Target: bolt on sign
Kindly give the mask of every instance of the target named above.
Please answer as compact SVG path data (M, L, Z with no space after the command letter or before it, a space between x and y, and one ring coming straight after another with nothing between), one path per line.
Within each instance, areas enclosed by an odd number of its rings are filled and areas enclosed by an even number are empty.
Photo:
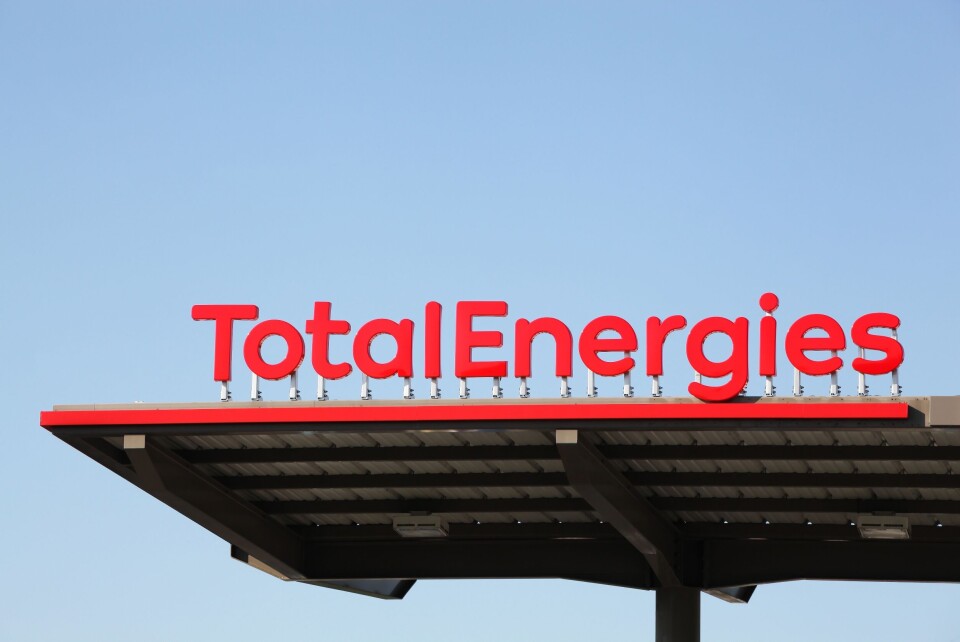
M526 378L530 377L533 339L542 334L551 336L555 349L554 374L561 379L561 397L571 396L568 378L572 375L574 352L588 372L587 396L596 396L595 376L624 377L624 396L634 396L630 378L641 342L635 327L623 317L607 315L590 320L576 338L565 323L554 317L518 318L512 325L514 343L512 375L520 380L520 397L530 396ZM361 398L370 399L369 379L404 378L404 398L413 397L415 322L411 319L373 319L358 327L352 338L352 363L330 361L330 341L349 335L353 326L346 320L333 318L331 302L315 301L313 317L305 321L303 330L309 337L310 364L318 377L318 399L327 399L325 381L345 378L357 367L362 376ZM687 359L696 376L687 389L692 396L706 402L725 402L742 394L748 382L751 364L747 350L751 331L749 318L712 316L690 325L685 341ZM507 301L458 301L455 309L454 374L460 381L460 398L469 397L468 378L492 378L494 397L502 397L501 379L508 377L510 363L506 359L480 360L474 357L474 348L503 348L505 330L475 330L477 318L505 318L508 313ZM794 395L802 396L801 375L831 376L831 396L839 396L837 374L845 365L838 352L846 349L848 334L836 319L824 314L807 314L793 321L782 336L785 353L794 370ZM299 399L295 378L308 351L304 336L294 324L272 318L255 324L243 340L243 359L252 374L251 398L260 399L258 379L277 380L291 377L291 399ZM897 336L900 318L884 311L862 314L849 329L849 339L860 351L850 365L858 375L858 395L867 395L865 375L892 375L891 396L899 396L898 369L905 355ZM214 321L214 380L221 383L221 400L230 399L234 321L258 321L260 311L256 305L194 305L191 312L194 320ZM670 335L688 328L688 321L682 314L663 318L651 316L644 321L644 372L652 379L651 395L661 396L660 377L664 375L663 348ZM774 313L780 303L775 293L760 296L758 375L765 378L765 396L775 395L772 379L777 372L777 354L781 333ZM423 376L431 382L431 397L440 398L442 304L432 301L425 305L423 319ZM705 352L705 340L714 333L726 336L733 347L726 359L712 360ZM392 338L397 347L391 360L376 360L370 350L375 339L383 334ZM273 364L262 356L263 342L276 336L285 344L284 357Z

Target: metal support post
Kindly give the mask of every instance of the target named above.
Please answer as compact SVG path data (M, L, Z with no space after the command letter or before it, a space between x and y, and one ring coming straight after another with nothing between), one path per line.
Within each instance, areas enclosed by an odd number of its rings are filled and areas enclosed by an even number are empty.
M693 588L679 587L677 588L661 588L656 590L656 629L655 638L656 642L700 642L700 590Z
M898 369L894 369L891 374L891 396L895 397L899 397L903 391L899 384ZM898 338L897 331L894 327L892 330L892 338L897 341Z
M830 375L830 390L829 395L832 397L840 396L840 386L838 380L838 373L835 369ZM832 357L837 357L837 351L831 351Z
M300 392L298 385L298 371L291 372L290 378L289 399L292 401L298 401L301 399Z
M404 377L403 398L409 400L414 398L414 391L412 387L412 382L410 377Z
M430 395L431 399L437 399L441 398L441 391L439 385L439 379L434 377L435 378L430 378Z
M865 374L861 372L858 375L858 396L869 396L869 389L866 383ZM859 350L859 356L862 360L865 356L865 351L862 347Z
M530 389L526 377L520 377L519 398L530 398Z
M793 387L793 396L798 397L803 397L804 389L801 382L801 374L800 369L794 368Z
M317 389L317 400L322 401L326 401L329 399L326 388L325 383L325 377L321 376L318 376Z
M501 377L492 377L492 389L491 394L493 399L499 399L503 397L503 393L501 383Z
M627 370L623 376L623 397L628 398L633 397L634 393L634 389L632 385L631 376L631 371ZM624 356L628 358L630 357L629 351L625 351Z
M255 373L251 373L251 401L262 401L262 396L259 385L259 377Z
M372 398L372 394L369 381L369 375L363 374L361 378L361 400L369 400Z
M231 400L231 394L229 388L229 381L222 381L221 383L220 400L224 402Z
M597 392L595 374L592 370L588 370L587 377L587 397L597 397Z
M469 398L470 389L467 386L467 378L459 378L459 399L465 399Z

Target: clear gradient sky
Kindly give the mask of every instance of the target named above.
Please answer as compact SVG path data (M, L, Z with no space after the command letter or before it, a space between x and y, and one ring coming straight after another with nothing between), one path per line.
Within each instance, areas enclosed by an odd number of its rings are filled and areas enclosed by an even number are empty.
M189 320L192 303L255 303L264 317L303 323L316 300L332 300L335 312L357 323L379 316L418 318L424 302L496 297L511 303L511 317L553 314L577 329L597 314L619 314L639 323L652 314L759 316L757 297L767 290L778 293L784 321L812 311L836 315L845 326L865 311L884 310L900 315L907 359L900 375L907 394L960 394L957 287L960 178L960 4L953 2L656 3L496 2L474 3L0 2L0 417L5 439L0 454L0 640L245 640L287 638L337 640L653 640L653 594L560 581L419 582L404 601L391 603L279 581L230 560L225 543L39 429L38 412L57 403L217 400L218 388L211 379L212 327ZM747 607L703 597L703 640L960 640L960 586L800 582L761 587ZM683 395L690 373L679 351L667 355L666 394ZM356 376L331 388L337 399L358 396ZM534 376L535 395L554 396L554 382ZM399 385L380 383L377 398L400 397ZM264 386L267 399L282 399L283 385ZM826 382L809 382L808 392L825 392ZM855 389L847 367L842 384Z

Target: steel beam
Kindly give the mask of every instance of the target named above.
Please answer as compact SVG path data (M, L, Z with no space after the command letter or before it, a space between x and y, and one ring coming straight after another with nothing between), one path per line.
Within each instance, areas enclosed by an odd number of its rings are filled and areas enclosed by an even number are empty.
M798 498L753 498L723 497L698 498L692 497L655 497L650 499L650 503L658 509L680 512L700 512L705 511L725 513L745 512L766 514L785 513L792 513L800 515L804 513L834 513L857 514L873 513L936 514L960 514L960 501L917 499L913 500L889 499L820 499Z
M374 514L430 513L440 514L447 513L514 513L537 512L546 513L585 512L594 510L586 501L576 498L510 498L506 499L412 499L390 500L314 500L260 501L252 503L266 514L298 514L351 515Z
M683 523L678 529L685 540L722 539L827 540L843 540L860 541L862 537L855 526L840 524L767 523ZM567 538L590 539L615 539L621 536L610 524L578 522L555 522L529 523L449 523L449 539L560 539ZM294 526L289 527L304 539L316 541L341 541L400 540L399 536L390 524L358 524L351 525ZM960 526L937 526L930 524L911 524L911 541L960 541Z
M708 540L703 543L703 588L710 588L786 581L799 579L934 582L960 582L960 542L928 542L867 540L838 542L822 541L726 540Z
M553 444L546 446L430 446L374 447L268 448L177 450L178 454L189 462L197 464L330 462L392 462L453 461L505 461L528 460L559 460L559 455Z
M185 449L173 451L187 462L198 464L284 463L319 462L409 462L440 461L556 461L560 458L555 446L523 446L457 446L281 448ZM608 459L659 460L818 461L960 461L960 446L876 446L730 445L608 445L597 445L597 449Z
M932 445L916 446L859 446L825 445L806 446L802 445L608 445L597 447L609 459L659 460L701 460L776 461L960 461L960 446L936 446Z
M302 579L296 581L307 584L345 591L383 599L403 599L415 583L416 579L389 579L385 580L371 579L328 581ZM236 546L231 546L230 557L280 579L288 579L275 571Z
M679 527L684 538L708 540L713 539L768 540L803 540L862 541L863 539L855 525L841 524L772 523L768 524L744 523L700 523L685 523ZM932 524L911 524L910 541L960 541L960 526L936 526Z
M278 475L256 476L223 476L214 478L226 487L234 490L285 489L340 489L363 488L465 488L488 487L554 487L567 485L566 475L562 473L431 473L411 474L357 474L335 475Z
M124 439L124 451L132 464L138 485L147 492L225 540L251 554L264 565L288 579L302 579L305 561L303 541L296 535L229 491L199 473L190 465L152 443L150 438L139 435L127 435Z
M578 431L557 431L557 444L570 484L595 510L603 521L611 523L645 558L662 584L666 586L678 586L680 582L675 571L678 532L636 490L591 444L581 439Z
M561 578L649 590L658 584L641 554L624 540L520 540L508 541L454 540L438 538L357 542L321 541L308 543L307 579L319 581L404 578L436 579L531 578Z
M526 522L522 523L452 523L448 525L449 532L448 539L473 539L484 540L491 539L514 540L539 539L620 539L620 535L611 525L594 522ZM347 525L292 526L291 529L306 540L315 541L351 541L388 540L399 541L401 537L390 524L357 524Z
M703 592L729 603L742 604L747 604L758 586L754 585L749 585L747 586L730 587L720 588L708 589Z
M299 580L301 583L354 593L370 597L374 597L382 599L403 599L417 581L413 579L401 579L397 580L355 580L331 581Z
M233 490L332 489L372 488L457 488L498 487L560 487L570 485L565 473L409 473L405 474L285 475L220 476L213 478L224 486ZM640 486L707 487L807 487L830 488L909 488L960 489L960 475L939 474L813 473L705 473L631 472L620 473L628 482Z
M829 473L685 473L659 472L628 472L623 474L631 483L642 486L662 486L710 488L721 487L806 487L829 488L935 488L953 489L960 488L960 475L940 474L919 474Z

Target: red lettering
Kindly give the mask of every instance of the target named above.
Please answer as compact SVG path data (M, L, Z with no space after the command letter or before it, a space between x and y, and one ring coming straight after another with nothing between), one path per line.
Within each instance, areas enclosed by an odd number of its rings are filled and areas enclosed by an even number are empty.
M657 317L649 317L646 323L646 375L651 376L663 376L663 345L668 335L672 332L686 327L686 318L679 315L672 315L662 321Z
M589 322L580 335L578 347L581 360L591 371L603 376L615 376L623 374L633 369L636 361L631 357L624 357L615 361L607 361L599 357L599 352L632 352L637 350L638 344L636 333L630 324L621 317L609 315L599 317ZM606 330L616 332L621 336L614 338L600 338L599 335Z
M353 348L354 362L361 371L371 377L381 379L387 378L395 375L402 377L413 377L413 359L412 355L414 323L408 319L404 319L399 322L386 319L375 319L361 326L354 339ZM379 363L370 356L370 347L375 338L381 335L389 335L395 340L397 348L394 358L386 363Z
M375 319L361 326L352 341L353 362L330 363L330 338L335 335L350 335L351 325L345 320L332 319L331 302L318 301L304 331L311 335L311 363L319 376L331 380L347 377L356 366L364 374L377 379L413 376L414 321ZM782 348L778 345L779 326L774 314L780 303L775 293L765 292L758 300L764 315L759 321L759 375L767 378L768 390L777 371L778 350L783 348L791 365L810 376L833 375L844 365L837 353L846 349L845 331L834 318L820 313L801 316L787 329ZM693 325L686 340L687 359L696 372L712 382L696 381L687 386L691 395L705 401L724 401L739 395L749 379L749 321L745 318L709 317ZM507 316L508 304L500 300L457 302L455 325L455 376L465 378L508 376L508 360L475 360L474 349L504 347L503 331L474 329L475 318ZM582 364L598 376L623 376L636 367L637 333L627 320L609 314L590 321L579 334L577 348ZM243 356L250 370L260 378L277 380L295 373L305 356L304 337L289 322L273 319L255 325L243 342ZM879 312L862 315L849 330L851 339L864 355L852 360L853 369L866 376L892 373L903 364L904 350L896 335L901 320L893 314ZM542 333L553 336L556 377L571 377L573 370L573 338L569 327L555 317L542 317L531 320L519 318L514 325L514 375L523 379L532 376L533 341ZM258 319L259 311L256 305L193 305L192 319L215 321L214 379L225 384L231 380L234 321ZM660 376L664 375L664 348L669 334L687 327L686 317L674 314L663 319L653 316L646 319L645 356L646 375L654 378L654 395L658 395ZM442 305L432 300L424 307L424 376L433 380L441 377ZM713 333L725 334L733 344L729 356L722 360L709 359L704 351L707 338ZM286 343L285 357L275 364L265 362L262 352L263 343L273 335ZM371 356L372 344L381 335L391 336L397 347L390 361L382 362Z
M197 320L215 320L214 380L224 382L231 381L232 343L233 320L256 320L259 314L258 307L254 305L193 305L192 310L192 319Z
M688 360L695 371L706 377L719 378L730 376L729 381L724 384L715 386L696 382L689 383L688 390L692 395L704 401L725 401L735 397L742 391L748 380L748 355L749 321L741 316L734 321L721 317L708 317L693 326L688 337L686 346ZM731 355L726 359L717 363L709 359L704 355L704 344L708 336L715 333L727 334L732 343Z
M473 348L500 348L503 344L502 332L473 330L472 324L474 318L483 316L502 317L506 316L508 307L505 301L463 301L457 303L456 316L455 361L455 376L462 378L471 377L507 377L507 365L505 361L474 361L472 354Z
M779 299L774 293L765 293L760 297L759 304L762 310L768 314L760 320L759 372L760 376L775 376L777 372L776 360L777 356L777 322L772 313L779 307Z
M851 339L856 345L865 350L875 350L883 352L885 356L881 359L874 360L858 357L853 360L852 365L853 369L863 374L878 375L890 373L902 364L904 357L904 351L902 346L896 338L871 334L869 329L878 328L893 330L899 327L900 321L897 316L887 313L870 313L862 316L855 322L851 330Z
M264 379L273 380L281 379L295 372L302 362L305 353L303 338L294 326L282 320L266 320L253 327L244 343L244 358L247 365L253 373ZM271 336L278 336L285 341L287 348L287 354L281 361L275 364L269 364L262 359L261 348L264 341Z
M424 377L429 378L441 378L441 323L442 305L437 302L429 302L425 309L425 358Z
M835 351L845 350L846 344L846 339L842 328L836 320L824 314L810 314L802 317L795 321L788 331L785 342L786 352L789 360L797 369L806 374L815 376L830 374L842 368L843 362L840 357L834 356L818 361L807 357L805 352L814 350ZM827 337L806 337L806 333L815 329L820 329L827 333Z
M554 338L556 345L555 370L556 376L563 377L572 376L572 336L568 327L556 318L548 317L543 317L530 321L521 318L517 321L515 327L515 377L531 377L531 355L533 339L538 335L544 333L549 334Z
M334 335L347 335L350 331L350 324L345 320L331 320L331 302L314 302L314 318L306 322L305 331L313 336L311 354L312 366L319 376L332 380L340 379L350 374L352 367L347 363L332 364L329 360L329 336Z

